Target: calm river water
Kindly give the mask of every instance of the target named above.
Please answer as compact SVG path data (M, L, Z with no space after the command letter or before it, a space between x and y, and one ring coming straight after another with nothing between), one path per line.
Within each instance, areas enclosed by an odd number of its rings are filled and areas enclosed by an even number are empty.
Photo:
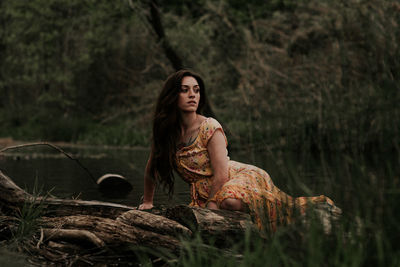
M10 177L18 185L29 192L34 191L35 183L42 195L49 191L55 196L62 198L77 198L87 200L98 200L137 206L143 193L143 171L150 150L139 148L135 149L84 147L66 146L61 149L77 158L97 178L107 173L116 173L124 176L133 185L133 190L126 196L111 197L102 195L93 181L80 166L59 152L47 147L38 147L26 148L10 151L0 156L0 169ZM323 194L327 195L340 205L345 201L345 190L352 190L348 182L339 171L344 169L336 170L335 164L327 166L324 160L320 158L316 159L307 154L302 155L297 153L273 151L249 152L243 151L239 152L230 152L231 159L255 165L264 169L270 174L275 184L284 191L295 196L304 195L316 195ZM189 187L177 176L174 198L170 199L160 190L156 191L155 204L173 205L178 204L185 204L190 202ZM350 179L355 180L359 179L349 174ZM342 179L339 183L338 179Z

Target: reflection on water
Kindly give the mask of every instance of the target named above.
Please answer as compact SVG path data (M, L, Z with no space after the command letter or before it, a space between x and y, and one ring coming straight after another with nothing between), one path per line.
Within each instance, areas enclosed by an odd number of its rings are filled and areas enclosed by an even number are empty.
M124 149L78 148L62 148L75 157L97 178L107 173L114 173L122 175L132 184L133 190L127 195L114 198L103 196L98 189L97 185L79 165L58 152L43 148L25 149L0 155L0 169L13 179L14 183L32 193L35 182L42 191L42 195L50 190L52 195L62 198L77 198L87 200L98 200L137 206L143 193L143 174L149 151L145 149ZM249 152L237 152L230 152L230 159L255 165L266 170L280 189L294 196L324 194L330 197L341 206L345 204L347 200L351 198L352 190L357 187L357 183L370 176L369 171L357 166L373 166L373 164L362 162L353 163L340 154L334 154L325 159L323 155L315 157L308 153L301 154L297 153L277 151L273 152L268 151L253 153L249 156ZM160 189L156 191L155 200L155 205L162 204L170 205L179 204L186 204L190 202L189 189L188 185L177 177L174 198L170 199ZM357 167L355 172L348 169L353 168ZM374 172L374 175L383 176ZM252 158L252 163L247 159Z
M13 152L9 152L1 156L0 161L0 169L11 178L19 186L29 192L33 192L35 185L44 194L50 191L52 195L62 198L77 198L85 200L98 200L137 206L143 193L143 174L149 151L145 149L105 149L87 148L83 149L73 148L63 148L64 151L76 158L89 170L96 179L107 173L113 173L122 175L132 184L133 190L127 195L121 195L113 198L101 194L95 182L77 163L59 152L44 148L26 148ZM190 197L188 191L188 186L181 181L177 181L175 197L171 200L160 190L156 193L155 200L155 204L165 204L169 202L172 204L178 204L188 203Z

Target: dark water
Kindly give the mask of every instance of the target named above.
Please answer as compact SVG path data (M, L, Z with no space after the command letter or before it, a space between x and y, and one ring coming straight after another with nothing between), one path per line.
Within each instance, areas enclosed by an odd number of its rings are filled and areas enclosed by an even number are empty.
M98 189L97 185L80 166L60 153L47 148L40 148L36 147L10 152L0 155L0 168L5 173L18 185L29 192L40 191L42 195L50 191L52 195L62 198L77 198L85 200L98 200L137 206L143 193L143 174L149 151L145 149L100 148L92 147L81 148L71 147L63 147L64 151L78 159L93 175L96 179L107 173L116 173L124 176L133 185L133 190L126 196L111 197L103 195ZM324 156L313 156L306 154L277 151L261 150L257 152L251 151L230 152L231 159L258 166L268 172L276 185L282 190L294 196L307 195L317 195L324 194L330 197L339 205L344 205L346 193L350 198L357 185L357 181L368 179L369 175L368 171L358 170L349 170L352 164L341 155L330 155L329 159ZM189 186L176 176L175 193L173 199L168 199L167 195L160 190L156 191L155 204L185 204L190 203Z
M139 204L140 199L143 193L143 173L149 152L147 149L97 148L69 148L61 147L65 152L78 159L81 164L87 168L96 179L107 173L123 175L132 185L134 189L127 195L121 195L117 197L112 197L102 194L97 185L82 167L74 161L68 158L63 154L48 148L37 148L24 148L22 153L20 150L11 152L0 156L0 169L14 181L17 185L31 193L35 191L43 195L49 192L56 197L65 198L77 198L85 200L98 200L135 206ZM188 186L183 182L177 179L176 194L171 201L160 189L156 194L155 199L156 204L163 204L173 201L175 203L185 203L189 202Z

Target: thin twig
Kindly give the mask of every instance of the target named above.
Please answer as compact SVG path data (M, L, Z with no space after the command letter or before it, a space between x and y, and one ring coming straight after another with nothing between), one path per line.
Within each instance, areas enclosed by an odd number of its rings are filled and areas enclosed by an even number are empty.
M43 228L40 228L40 232L41 232L40 238L36 246L38 250L40 247L40 245L43 241L44 235Z
M53 144L46 142L39 142L35 143L30 143L12 146L6 147L0 150L0 153L2 153L8 150L10 150L28 147L38 146L45 145L43 146L48 146L54 149L63 154L70 159L76 162L81 168L85 170L85 171L96 184L97 184L96 180L89 170L76 158L67 153L57 146Z

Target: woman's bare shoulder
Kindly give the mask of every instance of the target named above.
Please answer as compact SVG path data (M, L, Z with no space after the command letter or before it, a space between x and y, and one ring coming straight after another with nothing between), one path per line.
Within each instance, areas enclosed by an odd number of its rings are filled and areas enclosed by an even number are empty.
M207 119L208 118L202 115L198 115L198 116L200 123L201 123Z
M198 122L199 128L208 118L202 115L197 115L199 116L198 118Z

